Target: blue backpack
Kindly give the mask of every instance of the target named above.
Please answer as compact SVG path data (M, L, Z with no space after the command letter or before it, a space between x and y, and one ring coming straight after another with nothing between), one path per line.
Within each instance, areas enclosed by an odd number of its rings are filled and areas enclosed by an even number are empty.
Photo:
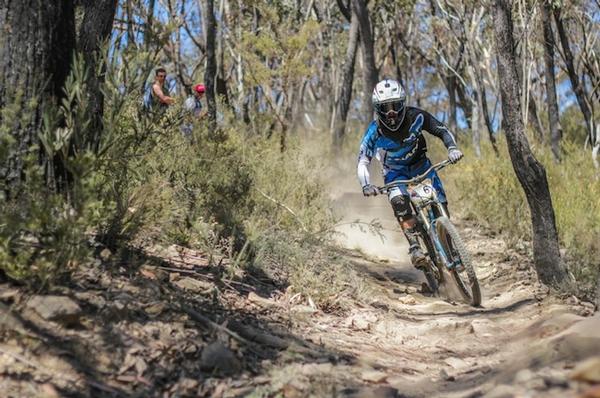
M148 111L152 110L153 104L153 96L152 89L153 83L147 84L149 83L147 83L144 89L144 93L142 99L142 108L147 111Z

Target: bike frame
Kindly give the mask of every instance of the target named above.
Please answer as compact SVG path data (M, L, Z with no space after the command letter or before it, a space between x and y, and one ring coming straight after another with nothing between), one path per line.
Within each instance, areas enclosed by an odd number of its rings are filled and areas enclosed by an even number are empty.
M436 222L437 224L437 218L433 212L432 206L436 206L439 216L448 217L447 213L443 206L437 200L433 203L430 203L418 209L417 216L417 222L423 227L435 249L435 254L438 259L432 258L435 263L442 263L449 271L459 265L460 261L451 262L443 246L437 233Z
M411 198L411 205L419 226L423 229L430 241L433 247L427 247L429 253L433 249L434 253L430 253L430 257L434 263L442 265L451 270L461 264L460 261L451 262L448 255L444 249L437 232L436 224L438 216L449 217L443 205L440 203L436 192L434 192L433 198L424 203L418 204ZM422 174L409 180L398 180L378 188L379 193L387 193L388 191L401 185L416 186L425 180L432 170L440 170L451 163L446 160L432 166ZM434 211L434 207L437 211L437 217Z

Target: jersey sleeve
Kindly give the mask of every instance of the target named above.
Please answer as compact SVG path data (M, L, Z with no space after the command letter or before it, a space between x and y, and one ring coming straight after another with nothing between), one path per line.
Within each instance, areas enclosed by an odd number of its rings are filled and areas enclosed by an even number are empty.
M376 148L375 144L377 140L377 126L375 122L372 122L365 133L361 142L358 157L357 174L361 188L370 183L368 167L375 153Z
M442 140L444 144L447 149L457 148L457 143L455 137L445 125L439 121L432 115L425 111L421 111L424 118L423 125L423 129Z

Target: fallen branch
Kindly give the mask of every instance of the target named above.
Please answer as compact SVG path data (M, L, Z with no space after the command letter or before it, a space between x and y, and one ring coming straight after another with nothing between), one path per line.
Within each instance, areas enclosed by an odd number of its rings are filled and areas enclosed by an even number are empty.
M253 347L254 344L233 331L224 326L218 324L207 317L203 315L197 311L184 304L180 304L181 310L191 317L194 320L203 324L208 328L222 332L228 335L238 341L244 344L254 352L260 355Z

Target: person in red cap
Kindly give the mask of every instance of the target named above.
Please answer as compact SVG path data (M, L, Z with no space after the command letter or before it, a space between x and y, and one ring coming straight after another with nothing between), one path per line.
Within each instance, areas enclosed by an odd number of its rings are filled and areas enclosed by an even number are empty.
M188 113L191 117L185 118L189 121L182 126L183 135L190 139L193 129L193 121L203 118L205 114L202 109L201 99L204 95L205 91L205 86L202 84L197 84L193 86L193 95L187 98L184 103L184 108Z
M205 86L202 84L197 84L193 86L193 95L187 98L184 104L185 109L189 112L196 118L200 118L203 116L201 99L204 95L205 91Z

